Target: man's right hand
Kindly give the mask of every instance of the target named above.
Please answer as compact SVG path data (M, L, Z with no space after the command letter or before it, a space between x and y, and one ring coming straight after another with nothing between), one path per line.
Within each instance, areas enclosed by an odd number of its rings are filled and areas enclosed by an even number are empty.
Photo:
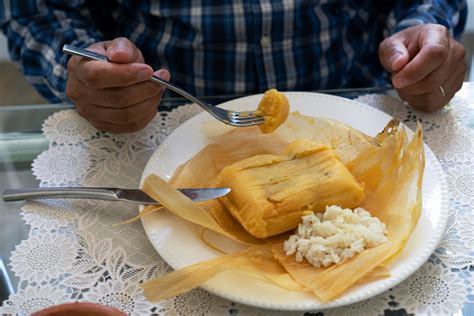
M139 49L126 38L118 38L111 41L99 42L88 47L88 49L107 56L111 62L107 63L99 61L88 60L75 56L71 57L67 65L68 75L66 90L67 96L75 103L77 112L91 123L97 129L114 133L125 133L137 131L143 128L154 118L164 88L148 81L153 74L153 69L148 65L144 64L144 59ZM155 75L165 80L169 80L170 74L166 69L156 71Z

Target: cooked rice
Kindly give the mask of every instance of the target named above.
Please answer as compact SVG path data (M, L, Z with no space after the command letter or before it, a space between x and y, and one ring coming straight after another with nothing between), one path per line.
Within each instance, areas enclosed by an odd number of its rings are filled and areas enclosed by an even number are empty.
M304 258L314 266L318 268L322 266L326 267L331 265L340 263L352 257L361 252L366 248L372 248L387 241L385 224L364 209L359 207L353 210L349 209L342 209L341 207L333 205L334 206L327 206L325 212L315 214L311 212L306 215L302 216L302 223L300 223L294 234L289 237L284 243L284 250L287 255L292 255L296 253L295 258L297 262L301 262Z

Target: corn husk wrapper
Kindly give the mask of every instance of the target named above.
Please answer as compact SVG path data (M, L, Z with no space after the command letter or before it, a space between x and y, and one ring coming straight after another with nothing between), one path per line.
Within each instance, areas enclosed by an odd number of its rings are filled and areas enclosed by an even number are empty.
M250 157L263 154L274 154L278 155L282 154L287 146L293 141L300 138L309 140L314 142L331 146L336 152L341 162L345 163L355 158L362 152L370 148L379 146L380 142L378 139L368 136L346 124L335 120L310 117L302 115L297 112L293 112L289 116L286 122L274 132L270 134L260 134L258 127L248 127L228 130L224 128L225 134L219 134L216 130L222 129L221 124L215 122L206 124L203 129L204 133L208 136L210 143L214 145L212 149L216 168L220 171L226 166Z
M261 246L253 246L235 254L225 255L208 261L200 262L184 268L171 272L160 278L143 283L142 286L146 298L152 302L157 302L193 289L199 286L203 283L217 274L227 270L233 270L245 275L271 283L289 291L309 292L311 290L295 281L278 262L274 259L269 245L263 245ZM384 268L378 268L360 283L368 282L386 277L390 275L388 270Z
M274 260L270 249L266 244L259 246L253 246L235 254L225 255L208 261L197 263L182 269L174 271L158 279L146 282L142 286L146 297L151 301L158 301L190 290L197 287L210 278L219 273L226 270L232 269L248 275L272 282L288 290L294 290L296 291L305 290L303 286L296 282L291 277L278 262ZM262 267L265 267L265 272L262 274Z
M232 129L220 134L210 126L206 126L207 132L212 135L211 140L212 145L201 151L194 161L196 168L186 168L186 164L178 168L179 174L173 184L191 184L198 179L203 165L215 167L206 181L211 181L213 176L226 166L237 161L259 154L281 154L289 142L296 138L306 138L333 146L342 162L346 165L356 179L365 185L366 198L361 205L386 224L388 232L388 242L374 248L368 249L343 263L322 269L317 269L306 263L296 263L293 256L284 255L280 239L271 239L264 245L266 257L269 249L273 250L273 255L288 273L268 273L277 261L266 261L250 269L242 262L249 262L249 251L224 256L181 269L168 275L144 284L145 295L153 301L184 292L198 286L217 273L227 269L233 269L242 273L248 273L289 290L312 291L322 301L330 300L340 295L351 286L388 276L387 265L399 255L416 225L421 211L421 188L424 160L422 137L420 126L408 145L404 131L397 129L397 122L390 122L384 132L372 138L341 123L330 120L309 118L292 113L288 121L273 134L264 135L249 128ZM206 212L220 228L203 225L226 236L232 235L222 227L239 225L221 204L214 201L207 204ZM172 285L176 285L171 291L167 289ZM159 294L165 289L167 294ZM217 209L216 215L211 211ZM208 161L212 156L213 162Z
M219 173L219 171L216 167L213 154L213 145L207 146L184 164L178 167L169 182L173 187L180 188L207 187L211 187L215 179Z
M187 162L179 167L170 180L170 185L177 188L210 187L208 188L217 187L214 183L219 172L216 167L213 156L213 144L205 148ZM242 226L227 210L218 199L198 203L200 208L211 216L214 222L216 222L220 228L232 236L233 239L249 244L260 244L264 243L247 232Z
M403 129L399 130L398 125L399 123L392 120L382 132L377 137L381 142L379 147L370 147L359 154L357 158L346 163L346 165L349 170L360 182L364 184L364 188L367 195L370 195L377 187L380 183L381 179L393 173L396 169L400 167L400 155L403 146L406 146L407 142L405 131ZM398 126L391 126L395 123ZM389 129L391 133L387 133Z
M237 241L242 242L246 241L231 232L224 230L206 209L195 203L186 196L174 188L156 175L150 174L145 180L142 190L155 200L159 201L169 210L185 220L206 228ZM253 237L249 237L250 240L256 239Z

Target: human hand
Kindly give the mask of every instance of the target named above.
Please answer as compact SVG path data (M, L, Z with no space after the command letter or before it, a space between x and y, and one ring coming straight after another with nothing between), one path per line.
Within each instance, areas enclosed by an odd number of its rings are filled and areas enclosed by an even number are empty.
M85 59L75 56L71 57L67 65L68 75L66 90L66 95L75 103L77 112L86 119L95 127L100 130L116 133L125 133L137 131L143 128L154 118L164 88L148 81L154 74L164 80L169 80L170 76L169 71L162 69L154 73L152 68L144 63L144 59L139 49L126 38L118 38L113 40L96 43L88 47L89 50L105 55L110 59L110 63Z
M386 70L392 73L392 83L401 99L405 100L416 109L427 112L434 112L447 104L457 91L461 88L467 67L465 59L465 48L451 37L446 27L434 24L412 26L385 39L379 46L379 59Z

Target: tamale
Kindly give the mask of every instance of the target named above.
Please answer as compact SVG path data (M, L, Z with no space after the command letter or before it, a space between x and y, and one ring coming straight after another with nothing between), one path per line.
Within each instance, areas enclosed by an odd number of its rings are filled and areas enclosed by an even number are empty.
M282 244L272 244L272 250L276 258L292 276L299 283L309 288L323 301L328 301L338 296L351 286L369 275L378 267L385 266L399 255L416 225L421 211L421 186L424 167L424 157L421 128L419 125L411 142L407 146L405 142L406 136L403 130L393 136L376 154L381 160L366 159L369 158L361 154L360 161L354 165L369 163L362 168L363 172L359 175L362 179L371 176L377 177L378 181L361 205L386 224L387 234L387 242L376 247L365 250L353 258L342 263L328 268L314 268L307 262L298 263L291 257L285 255ZM394 165L389 167L386 172L371 172L371 168L379 170L379 164L384 164L384 160L388 160Z
M216 186L230 187L232 191L226 196L220 199L227 208L249 233L259 238L266 238L293 229L297 226L304 211L323 211L326 205L337 205L350 208L358 206L364 197L363 188L348 170L338 159L335 153L330 147L302 139L298 139L291 143L286 150L287 155L258 155L241 161L224 168L216 179Z

